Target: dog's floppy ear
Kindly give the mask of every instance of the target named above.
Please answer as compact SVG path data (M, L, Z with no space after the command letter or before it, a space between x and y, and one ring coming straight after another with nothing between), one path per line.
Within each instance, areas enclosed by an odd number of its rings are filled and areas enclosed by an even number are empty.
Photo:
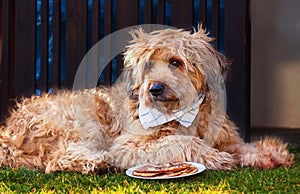
M149 38L149 34L145 33L142 28L138 28L138 29L131 31L130 33L133 39L128 43L130 43L126 48L124 54L123 52L124 58L124 74L127 80L126 83L130 83L130 87L137 87L140 83L141 85L144 74L144 70L148 60L155 50L150 48L149 43L148 45Z
M194 33L191 35L195 38L196 42L197 40L201 42L200 44L203 45L202 47L200 46L199 48L201 53L202 51L204 55L205 54L206 54L206 58L210 60L214 58L214 62L212 63L211 64L213 69L216 70L218 69L221 74L225 77L227 72L228 72L229 67L229 63L227 59L213 47L211 43L215 40L215 39L208 36L209 32L208 34L205 29L202 26L202 24L198 24L198 30L197 32L194 28Z
M229 64L225 57L215 49L212 47L211 43L214 39L207 36L206 32L199 24L199 30L194 32L191 36L194 51L196 51L193 60L195 64L194 64L201 72L204 77L206 85L207 85L211 96L213 101L217 102L217 104L223 104L225 97L224 98L225 92L225 79Z
M149 45L147 45L148 43L149 38L149 34L145 33L142 28L139 28L130 32L129 32L132 37L132 40L128 43L130 43L126 48L124 54L124 62L125 68L132 68L137 65L140 64L140 61L145 60L146 60L146 54L148 50L149 52Z
M211 50L209 47L209 50L212 54L213 55L216 57L218 64L219 65L221 74L225 77L229 69L229 63L227 59L220 53L211 46L212 48Z

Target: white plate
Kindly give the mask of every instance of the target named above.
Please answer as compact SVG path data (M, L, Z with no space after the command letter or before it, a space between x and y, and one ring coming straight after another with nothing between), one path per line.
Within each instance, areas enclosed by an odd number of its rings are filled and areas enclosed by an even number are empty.
M145 179L158 179L156 180L163 179L169 179L180 178L190 176L201 173L202 172L205 170L205 166L201 164L193 162L184 162L190 164L191 164L199 169L195 172L191 174L186 174L177 176L167 177L146 177L136 176L132 174L133 171L138 168L142 166L146 165L148 164L145 164L137 166L130 168L127 170L126 171L126 175L127 175L134 178Z

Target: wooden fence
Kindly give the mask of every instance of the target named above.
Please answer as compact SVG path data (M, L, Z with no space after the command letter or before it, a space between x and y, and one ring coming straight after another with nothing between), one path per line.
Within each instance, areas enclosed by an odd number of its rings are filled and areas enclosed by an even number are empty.
M8 109L16 97L29 96L35 93L37 89L44 92L52 88L71 88L74 80L74 76L79 64L91 45L93 45L106 35L123 28L139 24L165 24L176 27L188 29L199 22L209 29L212 36L218 39L214 42L215 48L220 48L228 58L233 60L226 84L227 96L227 110L229 115L238 125L241 129L241 133L248 141L249 137L250 85L250 44L249 0L138 0L39 0L0 0L1 17L0 46L1 55L0 78L0 117L3 122L6 118ZM110 65L104 72L103 84L110 84L114 73ZM40 30L37 29L37 8L40 8ZM39 75L37 80L37 53L40 53ZM122 70L122 61L117 59L117 74ZM49 61L49 46L51 42L51 61Z

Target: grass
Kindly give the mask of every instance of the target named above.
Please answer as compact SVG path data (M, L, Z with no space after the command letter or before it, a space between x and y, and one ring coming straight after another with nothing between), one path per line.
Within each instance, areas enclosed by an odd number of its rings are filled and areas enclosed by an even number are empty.
M298 146L290 149L295 154L296 164L290 168L282 167L270 170L257 170L250 168L245 168L233 171L216 171L208 170L195 176L186 178L160 181L158 180L141 180L128 177L123 173L115 173L82 175L77 173L67 172L58 172L50 174L46 174L36 171L21 169L17 170L7 169L0 169L0 193L300 193L300 146Z

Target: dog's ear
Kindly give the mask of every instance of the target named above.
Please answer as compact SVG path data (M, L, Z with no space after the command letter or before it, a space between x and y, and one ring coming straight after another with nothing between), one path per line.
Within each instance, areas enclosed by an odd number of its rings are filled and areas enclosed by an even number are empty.
M131 35L133 39L128 43L130 43L126 48L123 54L124 56L124 74L126 78L126 83L130 84L129 88L133 89L141 84L143 80L145 67L152 54L156 51L149 46L149 40L150 36L149 34L144 32L142 28L140 28L130 32Z
M216 59L219 67L220 69L221 74L225 77L229 69L229 63L227 59L220 53L211 46L212 47L210 51L210 48L209 50Z
M203 57L206 58L210 64L215 71L218 69L221 74L225 77L229 69L229 63L227 59L219 52L213 47L211 43L215 40L215 39L208 36L209 32L208 34L205 29L202 26L202 24L199 24L198 26L198 30L197 32L194 28L194 32L192 35L193 38L195 38L195 41L200 41L200 45L202 46L199 46L200 52L207 55ZM215 62L211 63L213 59L213 61Z
M125 68L131 68L136 65L140 64L140 61L144 61L148 60L146 58L148 57L147 54L149 50L148 39L149 41L149 34L145 33L142 28L140 28L129 32L132 37L132 40L128 43L130 43L126 48L124 54L123 52L124 58L124 64Z
M204 77L204 81L210 92L209 92L212 97L212 100L219 101L225 90L225 80L226 74L228 70L229 64L225 57L214 48L211 43L214 39L209 37L205 30L199 24L199 30L191 34L189 48L193 50L193 60L194 65L201 73Z

